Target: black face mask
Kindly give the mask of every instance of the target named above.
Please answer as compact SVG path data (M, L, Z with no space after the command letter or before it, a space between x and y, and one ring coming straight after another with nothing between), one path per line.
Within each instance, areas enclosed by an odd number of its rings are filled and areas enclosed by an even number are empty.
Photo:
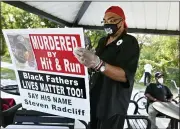
M104 25L104 29L107 34L111 36L115 34L121 27L121 25L118 29L117 24L119 24L119 22L116 24L106 24Z

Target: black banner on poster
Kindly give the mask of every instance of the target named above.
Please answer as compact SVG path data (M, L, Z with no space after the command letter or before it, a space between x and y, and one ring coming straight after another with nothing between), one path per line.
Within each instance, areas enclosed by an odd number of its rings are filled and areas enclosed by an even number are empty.
M85 78L84 80L84 78L64 76L60 75L56 75L40 73L25 71L18 71L21 87L22 89L26 89L31 90L43 92L56 94L60 95L73 97L86 99Z

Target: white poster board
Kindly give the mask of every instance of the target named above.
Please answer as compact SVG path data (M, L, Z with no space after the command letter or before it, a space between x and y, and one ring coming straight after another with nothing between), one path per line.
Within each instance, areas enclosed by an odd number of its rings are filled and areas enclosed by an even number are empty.
M73 50L76 46L85 48L83 29L81 28L55 28L53 29L18 29L2 30L12 59L13 65L15 65L15 71L20 93L20 97L22 104L23 108L48 113L65 117L89 121L90 119L89 89L88 74L87 68L80 64L73 54Z

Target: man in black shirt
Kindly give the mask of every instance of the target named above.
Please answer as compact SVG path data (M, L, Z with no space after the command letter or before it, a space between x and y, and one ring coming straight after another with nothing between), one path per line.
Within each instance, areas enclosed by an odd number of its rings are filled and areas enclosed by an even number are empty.
M139 46L136 38L128 34L127 33L127 25L125 21L125 16L123 11L120 7L116 6L112 6L106 10L103 21L104 25L105 32L107 33L107 36L100 39L95 54L90 51L83 48L78 48L74 50L74 54L77 59L88 68L94 69L95 73L90 80L90 98L91 114L91 118L90 125L91 129L123 129L125 117L129 104L134 82L134 78L136 71L138 63L139 57Z
M159 72L155 73L155 75L156 83L150 83L148 87L147 87L145 91L145 95L147 98L147 107L148 111L147 109L149 115L149 119L150 119L152 124L151 128L154 129L156 129L157 128L156 123L156 116L158 113L159 112L155 110L152 105L153 102L171 102L173 97L173 95L168 87L163 85L163 74Z

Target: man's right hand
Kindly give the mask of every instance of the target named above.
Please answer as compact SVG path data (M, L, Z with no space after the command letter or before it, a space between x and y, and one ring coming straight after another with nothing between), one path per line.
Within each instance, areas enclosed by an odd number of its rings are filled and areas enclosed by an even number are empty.
M154 98L154 102L162 102L162 101L155 99Z
M158 100L152 96L148 93L144 95L146 96L146 97L152 101L157 102L162 102Z
M172 102L172 99L167 99L166 102Z
M75 48L73 52L73 53L79 62L89 68L93 68L94 69L101 64L101 62L100 58L91 51L84 48Z

